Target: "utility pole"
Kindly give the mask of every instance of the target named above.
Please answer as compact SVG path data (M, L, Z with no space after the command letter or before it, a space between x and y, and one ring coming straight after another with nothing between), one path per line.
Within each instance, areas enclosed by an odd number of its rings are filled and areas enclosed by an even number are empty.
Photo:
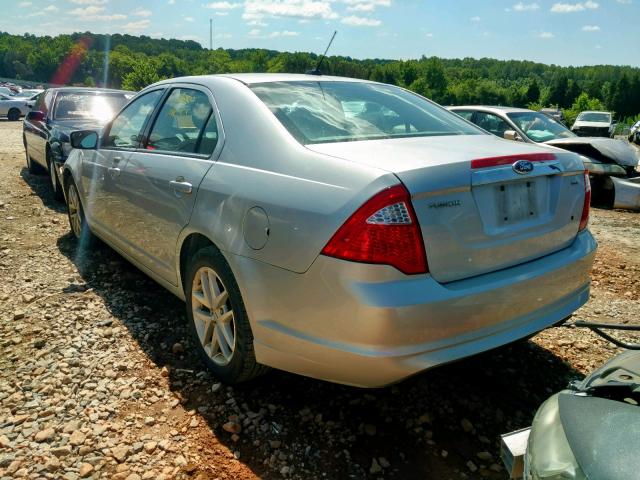
M213 33L212 18L210 18L210 50L212 50L213 38Z

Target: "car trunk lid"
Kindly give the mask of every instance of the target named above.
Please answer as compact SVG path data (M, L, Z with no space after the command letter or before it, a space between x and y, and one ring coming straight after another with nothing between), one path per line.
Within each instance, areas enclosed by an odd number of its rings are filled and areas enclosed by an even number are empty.
M538 258L568 246L577 234L582 211L584 195L583 166L578 156L533 145L509 142L487 135L432 137L308 145L311 150L392 171L409 190L423 236L431 275L440 282L449 282L505 268ZM512 165L520 160L532 161L533 171L517 174Z

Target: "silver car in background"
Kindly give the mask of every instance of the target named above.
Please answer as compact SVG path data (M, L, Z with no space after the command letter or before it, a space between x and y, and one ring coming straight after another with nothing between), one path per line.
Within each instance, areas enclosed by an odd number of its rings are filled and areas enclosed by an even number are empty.
M252 378L269 366L329 381L369 387L384 386L424 370L518 340L565 319L589 299L589 274L597 246L588 229L589 184L579 155L496 138L424 98L397 87L367 81L311 75L267 74L231 74L166 80L150 86L138 94L101 132L78 131L71 134L73 150L64 166L63 181L72 231L82 246L94 233L186 303L191 333L205 362L222 381L233 383Z

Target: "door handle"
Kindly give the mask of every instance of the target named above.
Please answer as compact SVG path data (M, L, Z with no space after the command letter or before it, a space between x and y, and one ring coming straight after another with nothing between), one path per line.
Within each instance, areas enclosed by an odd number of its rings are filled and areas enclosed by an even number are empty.
M109 176L110 174L111 178L116 178L120 175L121 171L120 168L114 167L110 167L112 168L108 168Z
M176 193L188 194L192 194L193 188L192 184L183 180L177 180L173 181L170 181L169 183Z
M122 157L118 156L116 156L112 158L113 163L114 165L118 163L122 160Z

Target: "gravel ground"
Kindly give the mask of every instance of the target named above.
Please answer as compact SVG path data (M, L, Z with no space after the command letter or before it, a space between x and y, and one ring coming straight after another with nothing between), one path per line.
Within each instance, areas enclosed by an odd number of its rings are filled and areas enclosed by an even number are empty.
M232 389L218 384L206 371L193 352L186 331L184 306L103 244L80 256L69 233L64 206L54 203L46 176L30 176L25 169L20 123L0 122L0 478L218 479L289 478L366 478L409 479L506 478L499 461L499 434L528 425L540 403L550 394L600 365L618 351L586 330L564 327L548 329L532 339L422 374L390 388L364 391L274 371L257 380ZM629 323L640 320L640 216L634 213L596 210L592 215L592 229L600 243L590 302L576 314L577 318Z

